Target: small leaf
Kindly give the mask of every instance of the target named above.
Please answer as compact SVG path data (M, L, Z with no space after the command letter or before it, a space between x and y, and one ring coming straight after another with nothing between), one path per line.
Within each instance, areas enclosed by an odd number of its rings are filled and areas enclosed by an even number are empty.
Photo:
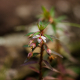
M52 51L52 54L54 54L62 58L64 57L58 53L54 51Z
M64 23L64 24L76 27L79 27L80 29L80 24L73 23L69 23L68 22Z
M39 73L39 69L38 71L35 67L32 66L29 66L30 69L38 73Z
M58 80L58 78L55 78L51 76L47 76L42 79L44 80Z
M40 21L38 26L39 30L42 30L46 28L49 23L50 22L43 21L45 22Z
M44 13L45 12L47 11L45 7L44 6L41 7Z
M50 37L55 39L60 40L58 38L52 35L50 35Z
M54 7L53 6L50 10L50 13L51 17L54 17L55 13L54 11Z
M51 40L52 42L53 40L49 35L45 34L44 35L44 36Z
M48 61L44 60L43 61L46 66L43 67L47 68L51 70L59 73L59 71L54 68L50 65Z
M35 32L31 32L27 34L24 36L28 36L34 33Z
M25 45L22 47L31 47L29 45Z
M36 61L29 61L21 65L22 66L28 65L35 64L38 62Z
M52 28L55 34L56 34L56 29L57 29L55 24L51 24L52 26Z
M60 22L68 17L64 16L61 16L59 17L56 19L55 18L55 22Z
M60 42L60 44L66 52L70 54L70 50L65 46L67 45L64 45L64 44Z
M34 57L40 54L38 53L33 53L33 56L31 57Z
M35 34L34 32L34 36L40 34L40 32L36 32Z

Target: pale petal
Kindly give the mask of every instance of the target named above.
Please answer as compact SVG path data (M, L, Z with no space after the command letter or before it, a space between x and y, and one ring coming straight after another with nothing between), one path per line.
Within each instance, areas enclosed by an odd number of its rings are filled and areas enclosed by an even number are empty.
M33 38L37 38L37 36L33 36Z
M36 37L40 37L40 35L36 35Z
M41 37L42 39L46 39L46 37L42 36Z
M46 42L46 39L43 39L44 42Z
M39 43L43 40L38 38L37 41L38 39L38 43Z

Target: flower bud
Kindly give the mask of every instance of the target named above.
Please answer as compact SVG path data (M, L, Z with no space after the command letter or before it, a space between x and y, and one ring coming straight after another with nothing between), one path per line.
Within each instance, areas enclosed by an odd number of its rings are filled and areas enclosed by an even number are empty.
M33 42L30 46L33 48L37 47L36 46L35 42L34 44Z
M32 52L28 53L28 57L27 55L28 58L32 57L33 53Z
M35 40L30 40L29 44L32 44L34 41Z
M48 47L47 51L48 55L51 55L51 51L52 52Z

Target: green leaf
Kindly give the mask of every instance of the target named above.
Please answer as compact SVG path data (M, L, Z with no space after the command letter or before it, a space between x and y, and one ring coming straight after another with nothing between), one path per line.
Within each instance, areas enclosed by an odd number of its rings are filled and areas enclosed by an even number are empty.
M35 32L31 32L27 34L24 36L28 36L34 33Z
M68 17L64 16L61 16L59 17L56 19L55 18L55 22L60 22Z
M64 23L64 24L76 27L79 27L80 29L80 24L72 23L66 23L68 22Z
M46 28L49 23L49 22L44 21L46 22L44 22L40 21L38 26L39 30L42 30Z
M34 32L34 36L40 34L40 32L36 32L35 34Z
M52 24L52 27L55 34L56 34L56 29L57 29L55 24Z
M51 40L52 42L53 40L49 35L45 34L44 35L44 36Z
M45 7L44 6L41 7L44 13L45 12L47 11Z
M55 13L54 8L53 6L50 10L50 13L51 17L54 17Z
M40 53L33 53L33 56L31 57L34 57L38 55Z
M22 47L29 47L29 45L25 45Z

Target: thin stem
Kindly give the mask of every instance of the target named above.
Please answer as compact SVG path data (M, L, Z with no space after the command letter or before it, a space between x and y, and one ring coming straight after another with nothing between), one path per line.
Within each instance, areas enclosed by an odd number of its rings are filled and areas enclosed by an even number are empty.
M39 69L40 74L39 72L39 80L42 80L42 65L43 57L43 53L44 49L43 48L43 43L41 46L40 58L39 65L40 68Z

